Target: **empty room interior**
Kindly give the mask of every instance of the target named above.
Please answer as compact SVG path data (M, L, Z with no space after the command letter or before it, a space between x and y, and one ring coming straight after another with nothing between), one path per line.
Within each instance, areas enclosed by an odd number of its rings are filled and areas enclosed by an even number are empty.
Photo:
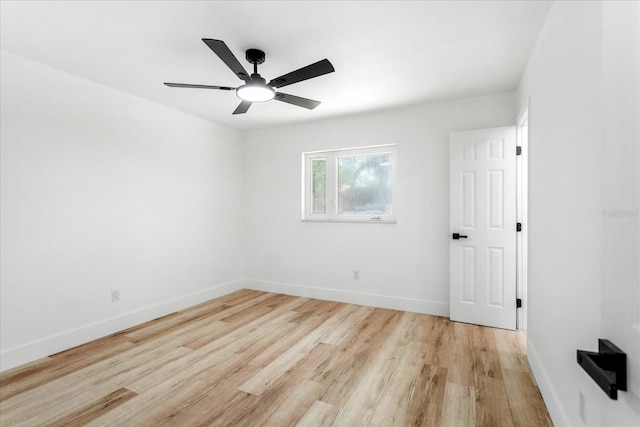
M0 168L0 426L78 425L395 426L639 426L640 418L640 1L4 1L0 2Z

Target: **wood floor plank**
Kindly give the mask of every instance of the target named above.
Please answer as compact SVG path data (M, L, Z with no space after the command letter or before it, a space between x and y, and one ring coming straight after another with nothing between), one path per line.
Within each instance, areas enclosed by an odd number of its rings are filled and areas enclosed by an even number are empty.
M262 316L268 313L274 309L264 306L260 306L254 308L250 310L242 310L219 319L223 322L232 323L238 323L250 321Z
M133 425L138 426L359 426L553 426L526 359L526 334L452 322L442 317L254 291L242 290L128 329L0 374L0 426L86 425L91 426Z
M264 393L259 395L248 394L256 399L250 407L238 413L237 417L229 421L229 425L248 426L271 424L268 420L273 417L277 419L283 420L283 425L294 425L305 414L307 409L316 400L321 391L321 386L317 383L301 378L296 375L290 375L285 378L280 378L278 382L274 383L268 393ZM286 413L277 416L276 414L279 410Z
M317 316L309 318L304 323L295 323L295 327L280 339L275 341L252 359L248 363L254 366L262 368L273 362L277 358L281 356L284 352L307 335L324 321L324 318ZM292 321L297 318L297 316L293 316Z
M475 399L476 397L476 425L481 426L513 427L514 423L511 414L505 387L503 380L489 377L477 371L476 376Z
M134 342L141 342L152 339L158 336L168 334L200 319L207 319L211 321L227 318L237 313L252 313L252 310L245 310L263 301L267 301L278 297L272 293L268 295L258 296L249 299L243 298L242 303L237 306L231 306L227 304L222 305L204 306L195 311L190 311L178 312L175 317L166 316L157 321L152 321L148 327L147 327L125 335Z
M373 307L357 306L349 304L343 305L343 309L339 310L335 315L339 326L331 331L322 338L322 343L338 345L342 344L345 340L354 326L359 324L373 311Z
M517 370L503 369L503 375L505 388L508 396L512 419L517 426L552 426L553 424L545 406L539 404L533 405L532 402L538 402L542 401L542 397L538 388L533 378L529 373Z
M94 370L93 375L86 375L81 371L48 383L43 386L15 396L2 402L0 410L3 425L18 424L22 422L32 425L42 425L51 423L74 412L77 408L84 407L92 401L95 395L106 395L125 386L127 382L145 376L164 363L172 359L180 357L185 354L186 349L177 348L170 351L155 351L149 360L147 355L143 363L140 358L131 360L128 364L120 362L107 365L99 364L107 369Z
M137 395L137 394L124 388L121 388L108 395L91 402L83 407L68 415L58 419L49 425L49 427L63 427L82 426L119 406Z
M476 425L476 405L475 388L452 382L447 382L445 390L445 394L443 404L441 425L453 427L467 427Z
M230 324L227 328L220 330L192 342L185 343L185 346L192 349L198 349L204 347L210 350L216 349L220 349L249 333L265 333L268 331L261 331L263 325L267 324L275 319L277 323L284 322L288 322L296 314L290 310L303 302L300 300L289 300L276 307L272 307L268 313L254 319L244 319L251 321L245 322L237 322Z
M330 316L334 311L328 310L319 318L325 320L311 332L294 344L277 358L262 369L258 375L248 381L240 387L242 391L256 395L261 395L275 382L300 360L306 356L310 351L328 335L330 335L334 330L346 327L344 323L340 317ZM328 304L327 307L333 308L336 304Z
M172 358L149 372L143 376L132 377L126 381L126 387L138 394L142 394L171 378L181 378L188 379L197 376L203 372L213 370L225 360L220 354L204 352L191 351L180 355L180 357Z
M208 306L211 304L223 304L235 307L243 305L246 301L253 300L257 298L269 297L277 294L247 289L243 289L205 302L199 305L182 310L180 311L192 311L192 309L198 310L198 308Z
M193 424L199 427L209 426L211 427L234 426L240 426L238 420L254 411L258 403L261 399L261 396L257 396L237 390L234 390L231 394L231 398L226 409L223 412L210 417L207 421Z
M119 426L132 425L155 425L155 419L157 412L169 407L171 411L183 401L207 388L208 384L202 380L202 374L200 377L184 379L182 378L169 378L143 393L126 402L117 408L92 421L87 425L115 425Z
M460 323L452 323L452 338L450 348L448 374L447 381L471 387L475 386L474 368L477 364L475 359L477 355L474 349L472 335L472 326Z
M296 425L298 427L308 427L310 426L323 427L332 426L337 410L335 406L318 400L316 400L301 419L300 419Z
M321 384L309 380L303 379L292 391L290 395L278 406L273 408L270 415L266 418L265 422L260 425L274 427L291 426L295 426L304 416L307 412L308 408L316 402L321 390Z
M101 339L84 346L77 347L64 352L47 357L46 362L33 364L11 371L0 378L0 401L7 399L15 395L39 386L56 379L61 378L83 368L99 362L135 346L125 337L113 337L113 339Z
M431 344L427 348L427 363L431 365L436 365L444 368L448 368L450 357L451 340L452 336L451 332L452 322L447 318L436 316L424 315L420 315L420 320L419 327L414 328L413 333L412 340Z
M364 422L368 423L373 422L371 418L381 398L389 388L401 355L404 351L408 340L411 324L415 319L415 315L405 312L401 317L396 327L376 356L367 370L353 389L352 394L339 411L335 421L339 425L355 425Z
M303 320L308 317L320 314L324 316L331 315L336 311L344 307L344 305L336 302L311 299L306 302L298 307L295 311L301 314L298 320Z
M476 374L480 373L491 378L496 378L501 379L502 377L501 364L499 354L499 352L495 350L489 350L481 348L475 348L471 350L471 357L474 363L473 370Z
M524 372L530 372L530 368L527 359L525 355L518 353L499 351L498 353L500 362L500 366L504 369L518 370Z
M417 314L421 327L413 330L412 341L429 342L440 341L448 339L452 322L447 318L439 316L435 316L422 314Z
M240 386L240 390L249 393L259 396L267 390L292 368L295 364L308 355L311 351L319 342L319 336L308 335L299 341L268 365L261 369L259 373Z
M374 409L370 422L371 426L383 426L407 425L407 420L412 402L414 386L419 376L422 375L422 369L425 365L426 351L427 343L410 342L402 349L397 363L396 368L391 371L391 375L388 383L382 391Z
M176 407L164 409L160 412L156 412L153 420L147 418L145 421L152 422L154 426L158 427L162 426L191 425L207 424L225 411L239 395L235 391L238 386L249 378L257 373L258 368L248 365L244 365L232 370L220 380L198 393L193 394L183 401Z
M495 338L496 346L499 351L515 353L525 355L526 353L526 334L522 331L510 331L502 329L491 329Z
M368 368L386 342L387 338L392 334L400 319L402 313L389 310L375 309L357 329L361 333L354 336L349 346L347 339L341 349L341 353L335 354L333 358L314 373L311 379L320 382L326 386L320 400L341 407L350 397L354 388L365 374Z
M476 325L467 325L471 333L471 340L473 348L479 349L485 351L496 351L498 350L495 333L494 329L484 327Z
M229 395L228 391L236 388L241 380L249 377L255 373L255 368L248 366L237 366L222 374L222 369L212 368L208 371L197 368L192 369L183 376L168 377L138 395L136 399L126 403L116 410L96 420L95 425L151 425L155 426L174 425L193 425L199 422L205 423L214 414L224 409L224 405L228 403L226 399Z
M406 425L415 426L439 426L442 415L443 401L444 401L447 373L447 369L436 365L423 365L420 372L412 386L409 397L410 401L406 419Z
M286 305L290 306L294 302L296 308L304 304L311 299L307 298L304 298L281 294L271 294L271 297L262 304L270 308L277 308Z
M292 390L300 384L303 380L294 375L289 375L285 377L278 377L277 381L272 382L268 393L264 393L257 395L243 391L243 386L238 387L239 392L243 394L233 403L233 407L224 411L224 422L221 420L212 420L211 425L232 425L245 426L261 425L265 423L269 417L273 415L274 411L281 406L289 399L293 397ZM261 369L254 378L262 373Z

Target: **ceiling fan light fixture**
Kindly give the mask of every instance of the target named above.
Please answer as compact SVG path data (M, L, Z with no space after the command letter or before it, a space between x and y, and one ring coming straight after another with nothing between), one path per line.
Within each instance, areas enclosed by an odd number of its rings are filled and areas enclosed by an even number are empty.
M271 100L275 97L275 92L270 86L259 84L254 84L250 83L240 87L236 89L236 93L239 98L245 101L254 102L265 102Z

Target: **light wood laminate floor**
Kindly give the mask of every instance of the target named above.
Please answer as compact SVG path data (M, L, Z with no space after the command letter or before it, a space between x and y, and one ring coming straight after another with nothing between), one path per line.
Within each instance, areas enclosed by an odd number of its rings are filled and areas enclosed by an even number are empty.
M447 318L254 291L242 290L0 374L0 425L103 426L259 426L361 426L547 426L552 424L529 367L522 333L451 322Z

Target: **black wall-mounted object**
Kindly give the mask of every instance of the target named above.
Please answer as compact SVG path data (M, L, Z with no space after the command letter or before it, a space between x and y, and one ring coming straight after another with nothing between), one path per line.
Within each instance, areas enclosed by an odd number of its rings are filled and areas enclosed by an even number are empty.
M581 350L577 350L577 362L591 377L611 399L617 399L617 390L627 391L627 377L626 354L607 339L598 339L598 353Z

